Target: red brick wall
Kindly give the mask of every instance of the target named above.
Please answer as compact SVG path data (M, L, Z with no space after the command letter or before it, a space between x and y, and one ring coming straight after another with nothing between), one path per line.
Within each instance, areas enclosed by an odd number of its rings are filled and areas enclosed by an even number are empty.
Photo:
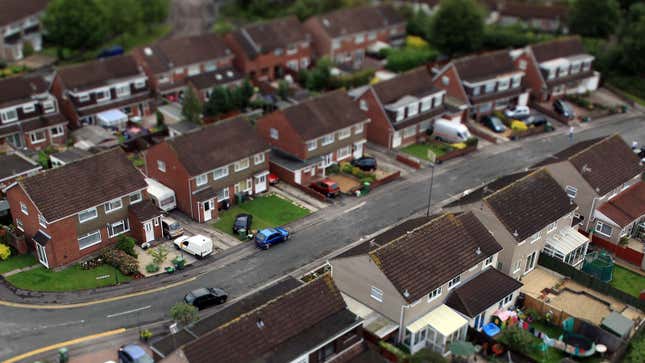
M191 215L192 211L192 206L190 202L190 192L188 188L188 184L189 174L177 158L176 154L167 143L163 142L153 146L144 152L146 167L146 172L148 176L156 180L174 190L178 208L185 213ZM166 172L159 171L157 167L157 160L163 160L166 164Z
M276 111L259 119L256 125L257 132L271 145L283 150L303 160L306 158L305 144L299 134L291 127L282 111ZM277 129L280 137L276 140L270 137L270 131L271 127Z
M24 133L24 143L25 147L31 150L36 150L36 151L45 149L48 146L52 144L63 145L67 142L68 131L67 126L63 125L62 124L64 132L62 135L52 138L49 130L54 126L45 129L46 135L46 140L35 144L31 142L31 138L29 132Z
M391 126L391 125L374 94L371 88L356 101L360 104L360 100L364 100L367 104L368 110L364 111L371 121L371 122L366 125L367 129L367 139L380 145L390 148L391 144L391 136L394 131Z
M461 85L460 80L458 74L454 65L450 65L441 73L437 75L433 81L434 86L440 89L446 90L447 95L461 100L465 102L468 102L468 97ZM443 76L447 76L449 79L449 84L445 85L442 80Z
M52 83L51 93L57 98L59 110L69 121L69 125L72 129L80 127L79 119L74 106L71 101L64 96L64 85L60 77L57 73Z
M514 60L514 62L516 69L521 70L520 65L521 62L526 62L526 67L523 71L525 72L525 76L523 78L523 85L527 86L530 90L533 97L537 99L542 99L544 95L542 93L542 87L544 84L539 71L538 64L536 64L535 60L530 50L524 52Z
M331 50L331 40L324 29L319 21L317 17L312 17L302 24L307 31L311 33L314 47L317 58L321 57L325 55L329 55Z

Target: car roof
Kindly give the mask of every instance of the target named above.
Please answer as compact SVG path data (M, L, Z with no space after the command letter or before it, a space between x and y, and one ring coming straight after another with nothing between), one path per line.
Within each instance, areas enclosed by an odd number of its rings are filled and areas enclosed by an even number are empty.
M143 348L138 345L134 344L128 344L123 347L123 350L129 354L133 359L137 359L147 354L143 349Z
M202 287L204 288L200 288L190 291L190 294L194 296L194 297L198 297L208 295L212 294L211 293L211 292L208 288Z
M277 232L279 232L274 228L266 228L261 230L257 233L264 235L264 236L268 236Z
M175 219L169 217L165 217L165 215L162 219L162 222L167 222L165 223L171 224L177 222Z

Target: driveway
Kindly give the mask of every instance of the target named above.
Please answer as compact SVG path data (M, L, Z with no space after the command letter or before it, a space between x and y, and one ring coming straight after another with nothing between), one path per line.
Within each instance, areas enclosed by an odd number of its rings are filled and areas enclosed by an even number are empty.
M233 237L214 228L207 223L198 223L183 213L177 210L170 211L170 216L178 221L183 227L186 235L190 236L200 234L210 237L213 241L213 246L221 251L238 245L243 242Z

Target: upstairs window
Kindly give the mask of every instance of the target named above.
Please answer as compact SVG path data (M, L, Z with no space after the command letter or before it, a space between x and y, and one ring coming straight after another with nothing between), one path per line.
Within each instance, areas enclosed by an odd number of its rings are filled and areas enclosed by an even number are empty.
M568 76L568 67L564 66L566 67L563 67L559 68L558 73L558 77Z
M77 100L80 102L86 102L90 100L90 97L88 93L77 94Z
M289 45L287 49L287 53L288 55L292 55L296 53L297 51L297 46L295 45Z
M508 89L510 85L510 79L508 78L502 78L504 79L500 79L498 85L498 90L501 91Z
M35 106L32 102L32 104L27 104L23 106L22 107L24 113L30 113L35 111Z
M397 110L396 117L396 121L402 121L405 117L405 108L401 108Z
M104 207L106 213L109 213L119 209L122 207L122 202L121 198L118 198L105 203Z
M29 215L28 208L26 204L22 202L20 202L20 209L23 214L28 215Z
M485 93L490 93L494 92L495 88L495 82L490 82L485 84Z
M424 112L430 110L432 107L432 97L427 97L421 100L421 112Z
M541 231L539 231L535 233L528 238L527 237L527 241L529 241L529 243L533 243L537 241L541 236Z
M166 172L166 166L165 162L161 160L157 160L157 164L158 170L162 172Z
M116 88L116 95L118 98L123 97L129 96L130 94L130 85L128 84L124 84L120 85L117 85Z
M584 61L582 67L583 71L587 71L591 69L591 60L586 60L588 61Z
M207 174L201 174L203 175L198 175L196 178L196 186L200 186L205 185L208 181L208 179Z
M579 62L574 62L571 67L571 72L572 74L576 74L580 72L581 68L581 63Z
M200 73L200 69L199 65L195 65L197 66L190 66L188 69L188 76L196 75Z
M484 268L489 266L493 264L494 258L494 256L490 256L485 260L484 261L483 266Z
M95 91L96 100L97 102L101 102L106 101L111 99L111 97L109 89L101 89L103 90L99 90Z
M44 101L42 104L42 108L43 106L44 113L51 113L56 111L54 101L48 100L50 101Z
M368 105L366 101L361 99L359 102L359 106L361 110L366 111L368 111Z
M61 136L64 134L64 128L62 125L58 125L49 129L52 137L56 137Z
M364 42L365 41L365 37L364 34L360 34L355 36L355 43L359 44Z
M363 132L364 128L363 124L362 123L357 125L354 128L354 132L355 134L359 134Z
M217 169L213 172L213 179L216 180L226 177L229 173L229 168L228 166L224 166Z
M612 233L612 227L606 224L599 221L598 220L595 226L595 231L600 234L607 237L611 237Z
M443 96L440 95L440 96L435 97L434 108L441 106L443 103Z
M527 61L523 59L521 59L518 64L518 68L522 70L526 70L527 66Z
M135 204L142 201L142 193L140 192L136 192L129 195L129 203L131 204Z
M250 159L246 158L239 161L234 164L234 170L237 172L245 169L249 167L249 160Z
M282 48L276 48L274 51L274 55L279 56L281 56L284 52Z
M272 128L268 131L270 131L270 137L273 139L278 140L279 138L279 133L277 129L273 128Z
M312 151L316 149L317 147L317 140L311 140L306 142L307 148L308 151Z
M569 198L574 199L576 198L577 192L577 188L573 186L568 185L565 187L565 191Z
M215 62L207 62L204 67L206 72L214 71L217 70L217 64L216 66Z
M480 93L480 86L475 86L473 87L472 88L472 95L474 96L478 96Z
M428 302L430 302L436 299L441 296L442 292L442 287L440 287L432 291L428 294Z
M512 77L512 83L511 87L514 88L516 88L520 86L521 82L522 75L517 75Z
M254 155L254 165L257 165L263 163L265 160L265 155L263 152Z
M86 210L82 211L78 214L79 222L82 223L94 219L98 217L97 208L93 207L95 208L90 208Z
M555 69L549 69L548 72L547 79L550 79L548 80L555 78L555 73L556 73Z
M0 118L4 124L4 122L10 122L15 121L18 119L18 115L16 110L14 109L5 109L7 110L0 111Z
M351 128L344 128L346 129L341 129L338 133L338 139L340 140L345 139L351 136Z
M368 35L368 40L375 40L377 36L376 32L370 32Z
M461 275L459 275L457 276L448 282L448 288L449 290L455 287L461 283Z
M321 145L326 146L324 145L328 145L334 142L334 134L330 134L323 136L321 139Z
M45 218L40 214L38 215L39 225L42 226L43 228L47 228L47 222Z
M40 143L46 141L47 137L46 134L46 130L40 130L29 133L30 139L32 144Z
M419 104L415 102L407 106L407 117L411 117L416 115L417 113L418 115Z
M140 89L145 87L146 85L146 80L144 79L140 79L135 81L134 86L136 89ZM167 80L167 76L165 76L166 78ZM161 83L161 80L160 81Z
M549 233L554 232L557 227L557 222L551 222L547 227L547 228L546 232Z

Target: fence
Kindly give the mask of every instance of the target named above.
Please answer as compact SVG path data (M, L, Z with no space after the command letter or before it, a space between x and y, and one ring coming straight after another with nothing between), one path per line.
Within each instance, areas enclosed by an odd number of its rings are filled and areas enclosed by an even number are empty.
M551 316L551 323L557 326L561 326L563 321L573 316L543 301L528 295L525 295L525 299L524 304L525 309L530 309L534 310L542 316L546 316L548 312ZM577 318L575 322L578 322Z
M536 102L535 102L531 104L531 107L548 116L566 125L567 125L574 120L570 120L562 116L553 110L543 106L540 104Z
M375 181L371 183L371 188L373 189L390 182L400 177L400 170L396 172L391 174L383 178L374 180Z
M641 267L643 260L645 255L643 253L626 246L625 247L611 242L593 233L591 237L591 242L596 245L612 253L617 257L639 267ZM585 235L585 236L589 236L589 233L579 229L579 232Z
M538 264L570 278L576 282L584 286L592 289L596 291L613 297L624 303L635 307L645 311L645 301L640 299L614 287L586 273L579 270L574 267L546 254L541 253L538 262Z

